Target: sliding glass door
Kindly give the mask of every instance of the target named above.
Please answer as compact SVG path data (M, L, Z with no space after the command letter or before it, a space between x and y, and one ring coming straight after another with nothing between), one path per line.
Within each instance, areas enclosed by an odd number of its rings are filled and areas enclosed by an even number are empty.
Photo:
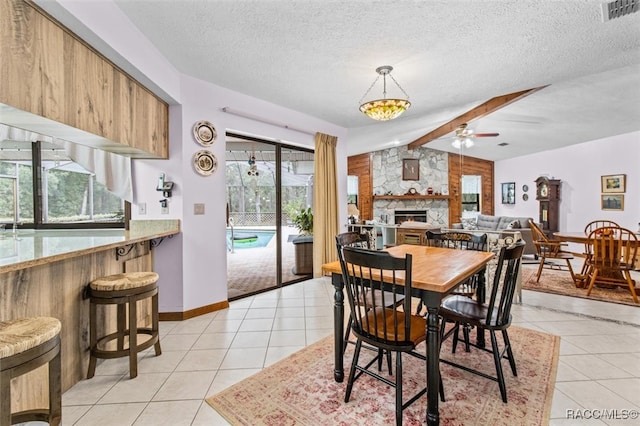
M313 152L255 138L234 134L227 134L226 170L228 219L227 228L227 267L229 300L264 291L289 283L309 278L310 274L303 268L296 268L296 252L303 248L295 243L298 231L293 225L292 217L302 209L311 206L313 177Z

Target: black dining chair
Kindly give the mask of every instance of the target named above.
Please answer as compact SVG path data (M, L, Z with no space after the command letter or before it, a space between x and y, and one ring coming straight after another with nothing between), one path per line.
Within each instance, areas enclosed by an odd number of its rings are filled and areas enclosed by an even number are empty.
M426 231L426 241L428 246L446 248L466 250L484 251L488 251L488 237L486 233L476 234L461 232L440 232ZM452 293L454 295L461 295L469 297L475 297L478 286L478 282L479 278L478 273L474 275L458 286ZM416 310L416 314L422 315L423 305L420 301ZM469 330L465 327L465 340L468 341L468 334ZM484 273L484 269L483 271L479 273ZM467 351L469 350L467 345Z
M365 373L395 388L395 403L396 425L402 425L402 411L426 393L426 387L403 403L402 380L402 354L407 354L426 361L426 356L416 351L417 345L426 340L426 321L423 317L411 314L411 298L403 296L411 293L412 274L412 257L409 253L403 258L394 257L386 252L380 252L350 247L343 247L344 261L341 265L347 298L351 309L352 329L356 339L355 349L346 388L345 402L349 401L355 381ZM382 350L396 353L395 374L394 382L369 368L382 357L381 353L364 365L358 364L363 343ZM397 305L402 298L402 310L389 307ZM440 397L444 401L442 381L440 379Z
M496 378L484 373L448 360L440 358L442 362L498 382L503 402L507 402L506 386L501 362L503 358L508 359L513 375L517 377L516 364L507 331L511 323L511 308L516 288L517 278L525 243L521 241L509 247L503 247L500 251L489 302L481 303L465 296L454 296L444 299L439 310L443 320L441 326L441 341L445 340L452 335L457 336L460 325L468 325L477 327L479 331L489 330L491 340L491 350L466 341L466 343L479 349L492 353L496 370ZM504 348L500 351L495 332L500 330L504 343ZM453 322L454 326L446 332L446 322ZM503 276L502 284L500 281Z
M342 251L344 247L356 247L366 249L370 249L370 239L368 234L356 232L347 232L336 235L336 243L339 260L342 268L344 264L344 261ZM348 338L350 338L352 323L352 317L349 316L345 332L343 350L345 352L349 343L355 343ZM399 296L397 300L392 304L388 306L394 308L402 304L404 300L404 296ZM391 354L387 352L387 362L390 375L392 372L392 363ZM383 298L386 294L380 293L374 297ZM379 361L379 370L381 370L382 357ZM363 301L358 301L360 307L364 306ZM386 300L392 300L391 295L387 295ZM382 351L382 350L376 347L376 350Z

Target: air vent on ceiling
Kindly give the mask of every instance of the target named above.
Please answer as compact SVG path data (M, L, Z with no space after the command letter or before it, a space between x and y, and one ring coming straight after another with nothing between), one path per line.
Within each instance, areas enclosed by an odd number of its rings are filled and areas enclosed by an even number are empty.
M612 19L618 18L628 14L638 12L640 3L640 0L616 0L611 2L602 4L602 9L603 21L608 21Z

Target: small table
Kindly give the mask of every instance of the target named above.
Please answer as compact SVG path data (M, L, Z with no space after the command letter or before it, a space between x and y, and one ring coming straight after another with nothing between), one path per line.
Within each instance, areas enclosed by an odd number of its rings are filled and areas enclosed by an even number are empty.
M413 245L399 245L385 250L395 256L403 257L407 254L413 255L412 272L412 296L421 298L427 309L427 361L426 365L427 383L427 410L426 415L427 425L439 425L438 394L440 376L439 363L440 340L438 311L443 298L468 278L481 271L495 255L491 252L471 251ZM337 382L342 382L344 378L343 353L344 327L344 284L342 280L340 263L335 261L322 265L323 273L332 273L332 283L335 289L334 300L334 352L335 358L334 377Z

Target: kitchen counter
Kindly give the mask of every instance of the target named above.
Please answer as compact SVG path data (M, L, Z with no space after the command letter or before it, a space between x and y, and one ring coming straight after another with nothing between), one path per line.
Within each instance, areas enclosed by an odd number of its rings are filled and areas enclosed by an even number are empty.
M51 316L61 320L62 386L63 392L86 377L89 359L89 303L85 296L85 290L89 282L99 277L124 272L153 271L154 267L153 252L164 248L159 246L162 238L169 237L180 232L179 220L130 221L130 231L112 229L74 230L20 230L15 234L7 230L0 240L0 320L34 316ZM35 406L46 406L47 400L37 384L47 380L46 369L39 369L15 379L15 386L18 391L12 394L12 407L17 411ZM102 330L115 330L116 320L115 310L108 307L101 310L98 327ZM150 303L139 302L137 315L139 327L149 326L151 319ZM159 283L160 292L163 284L161 276ZM172 243L163 242L168 246Z
M131 221L129 232L122 229L76 229L42 230L19 230L14 234L10 229L0 233L0 273L12 271L69 258L98 251L113 249L126 245L135 244L149 240L170 236L180 232L179 220L149 220L147 221Z

